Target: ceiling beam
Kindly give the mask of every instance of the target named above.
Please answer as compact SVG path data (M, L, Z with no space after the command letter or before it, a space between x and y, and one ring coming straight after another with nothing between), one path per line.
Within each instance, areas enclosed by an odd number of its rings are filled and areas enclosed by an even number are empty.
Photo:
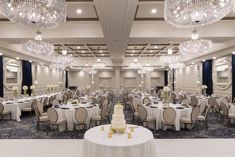
M89 45L85 44L84 43L84 47L86 47L91 54L92 52L92 54L96 59L97 57L96 55L91 48L87 46Z
M148 48L151 44L147 44L143 50L141 52L138 57L142 57L141 56Z

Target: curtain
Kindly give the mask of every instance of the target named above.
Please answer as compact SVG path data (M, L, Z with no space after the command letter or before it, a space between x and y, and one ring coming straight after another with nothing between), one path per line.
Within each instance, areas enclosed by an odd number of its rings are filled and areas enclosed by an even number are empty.
M3 81L3 56L0 56L0 97L3 97L4 96L4 92Z
M173 73L172 80L173 81L172 84L172 90L175 91L175 69L173 69L172 72Z
M64 71L66 72L65 75L65 88L68 88L68 71Z
M22 61L22 95L23 93L23 87L24 85L28 86L27 94L28 93L30 95L31 95L31 91L30 87L32 84L32 66L30 62L28 61Z
M207 61L203 62L203 68L202 66L203 72L202 71L203 82L202 80L203 85L207 85L207 93L208 95L212 95L213 93L213 87L212 72L213 68L212 65L213 67L212 62L214 61L210 60L205 60Z
M233 54L232 57L232 101L234 99L235 95L235 54Z
M169 85L168 84L168 71L164 71L164 76L165 86Z

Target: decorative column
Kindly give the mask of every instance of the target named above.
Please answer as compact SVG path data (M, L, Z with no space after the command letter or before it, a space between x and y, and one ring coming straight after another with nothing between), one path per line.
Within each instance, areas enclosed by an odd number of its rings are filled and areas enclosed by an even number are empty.
M213 61L211 60L206 60L206 61L202 63L202 85L206 85L207 87L207 93L208 95L212 95L213 93L213 81L212 76L213 64L212 66Z
M115 90L118 91L120 90L120 67L115 67Z
M146 83L146 88L147 90L151 90L151 72L147 71L145 77L146 82L145 80Z

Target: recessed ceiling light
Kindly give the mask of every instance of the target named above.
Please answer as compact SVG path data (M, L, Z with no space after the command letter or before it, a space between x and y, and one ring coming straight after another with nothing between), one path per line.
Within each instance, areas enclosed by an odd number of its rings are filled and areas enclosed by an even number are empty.
M202 61L205 62L205 60Z
M77 14L81 14L82 12L82 10L80 9L78 9L76 10Z
M33 61L29 60L30 63L33 63L31 62Z
M88 63L86 63L85 66L88 66Z
M102 53L104 51L101 50L98 52Z
M104 56L104 54L101 55Z
M135 63L139 61L138 60L136 57L134 60Z
M21 59L19 58L21 57L16 57L17 60Z
M154 49L157 49L158 47L159 46L154 46Z
M153 51L154 50L150 50L151 54Z
M73 66L70 66L70 68L73 68Z
M101 62L101 59L99 58L98 57L97 62Z
M132 50L133 53L135 53L135 50Z
M194 65L194 62L190 63L193 65Z
M156 14L157 13L157 9L152 9L151 12L152 14Z
M78 46L77 45L77 49L80 49L82 47Z
M234 52L231 53L234 54L235 54L235 50Z
M133 54L130 55L133 56Z
M1 56L4 54L0 53L0 57Z
M213 59L216 59L216 57L213 57Z
M84 53L84 50L82 50L82 53Z

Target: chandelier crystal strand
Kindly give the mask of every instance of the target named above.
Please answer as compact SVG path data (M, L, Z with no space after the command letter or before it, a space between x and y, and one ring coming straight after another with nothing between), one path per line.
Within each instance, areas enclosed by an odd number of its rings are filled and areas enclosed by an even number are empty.
M179 56L178 55L174 55L173 52L172 48L168 48L168 54L160 57L160 62L164 65L168 65L172 63L177 63L179 60Z
M185 64L183 63L173 63L169 65L170 69L176 69L185 68Z
M181 43L179 47L180 51L181 54L186 55L196 55L202 53L206 53L211 50L212 46L212 41L210 40L203 39L199 39L199 36L195 30L194 30L192 35L192 39L188 41Z
M35 39L34 40L30 40L22 44L22 49L26 52L31 54L40 55L51 55L54 51L54 45L52 43L48 42L42 40L42 33L39 31L37 31L35 37Z
M207 25L218 21L224 17L229 13L230 13L233 7L233 0L165 0L164 17L167 22L176 27L183 28L189 28Z
M0 0L0 12L9 19L14 22L25 25L34 26L38 27L39 28L54 28L58 26L62 23L66 21L66 4L65 0Z

